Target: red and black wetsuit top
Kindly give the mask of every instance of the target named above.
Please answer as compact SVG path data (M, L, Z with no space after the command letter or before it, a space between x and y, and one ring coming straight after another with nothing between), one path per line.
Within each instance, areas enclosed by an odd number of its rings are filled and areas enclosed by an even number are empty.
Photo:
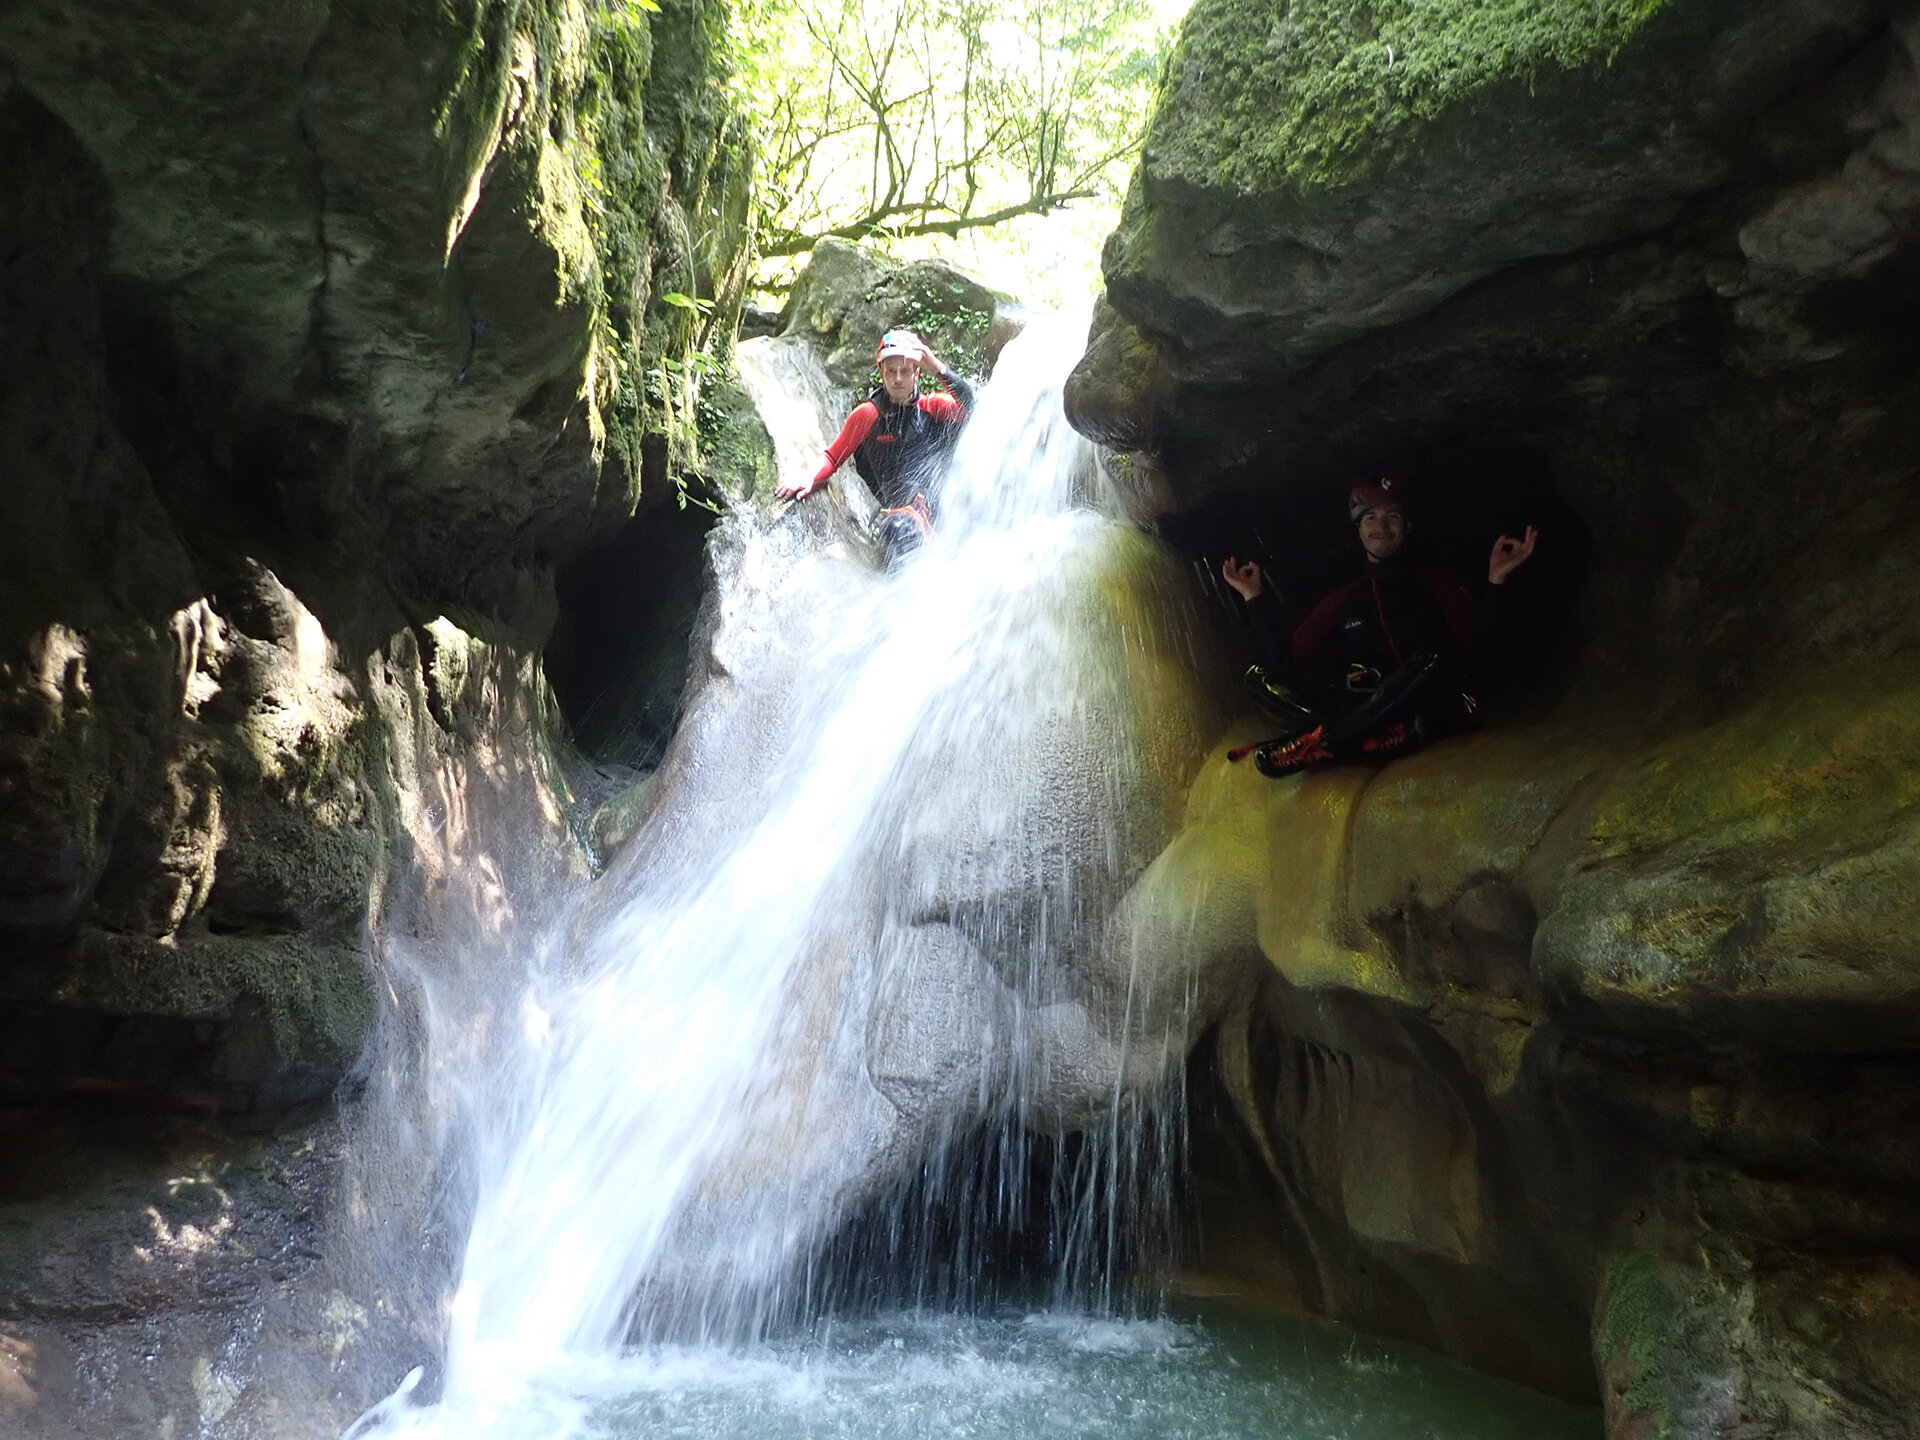
M1479 648L1486 619L1465 587L1448 572L1437 567L1390 561L1367 564L1364 574L1325 597L1292 632L1290 649L1294 666L1339 683L1350 670L1367 669L1382 677L1391 674L1417 655L1432 654L1460 666Z
M920 395L912 405L895 406L881 387L855 408L826 452L826 460L814 480L822 483L851 456L883 510L903 507L925 491L939 461L949 454L975 401L971 385L951 372L935 377L951 393Z

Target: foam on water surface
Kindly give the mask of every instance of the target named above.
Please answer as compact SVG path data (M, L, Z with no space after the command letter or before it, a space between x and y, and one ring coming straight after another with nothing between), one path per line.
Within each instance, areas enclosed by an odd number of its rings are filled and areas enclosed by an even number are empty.
M1130 1320L1055 1312L972 1315L899 1315L821 1327L805 1335L753 1346L662 1346L575 1364L547 1376L507 1427L492 1432L506 1440L1058 1440L1597 1440L1599 1416L1471 1372L1426 1352L1360 1339L1332 1327L1215 1305L1170 1317Z

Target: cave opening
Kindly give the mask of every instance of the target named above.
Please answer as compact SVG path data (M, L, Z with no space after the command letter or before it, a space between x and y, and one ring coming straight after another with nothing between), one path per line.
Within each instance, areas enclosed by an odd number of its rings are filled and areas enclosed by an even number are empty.
M1218 573L1224 557L1254 558L1295 607L1304 610L1360 572L1363 560L1346 507L1346 490L1361 478L1390 474L1406 484L1411 522L1407 552L1416 562L1440 566L1475 592L1484 584L1488 554L1496 538L1537 529L1538 549L1506 582L1496 649L1481 659L1478 676L1498 716L1522 716L1545 712L1559 698L1572 671L1571 655L1580 642L1580 601L1595 546L1591 528L1555 485L1551 457L1537 446L1489 437L1468 441L1407 442L1340 464L1321 462L1279 487L1265 468L1247 464L1222 473L1201 503L1156 522L1161 536L1188 557L1226 626L1237 632L1239 604Z
M1185 1121L1178 1105L1165 1100L1123 1102L1121 1113L1083 1129L1060 1132L1029 1128L1009 1116L966 1131L898 1182L854 1211L810 1259L792 1320L903 1310L956 1310L983 1313L1005 1306L1081 1306L1116 1315L1150 1313L1161 1303L1176 1261L1183 1206Z
M604 544L582 555L557 576L558 615L545 655L545 670L576 746L588 760L605 770L638 776L656 768L676 728L691 657L694 631L706 585L705 542L718 517L698 504L673 505L664 501L643 509Z

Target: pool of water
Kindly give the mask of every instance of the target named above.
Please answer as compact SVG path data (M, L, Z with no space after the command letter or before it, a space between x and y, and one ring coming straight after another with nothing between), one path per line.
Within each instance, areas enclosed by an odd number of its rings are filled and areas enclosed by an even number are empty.
M483 1433L531 1439L562 1434L608 1440L947 1440L960 1436L990 1440L1332 1440L1598 1440L1600 1415L1475 1373L1427 1352L1357 1337L1328 1325L1209 1305L1154 1319L1118 1320L1049 1313L1010 1313L987 1317L903 1315L829 1326L807 1336L736 1349L660 1347L556 1375L489 1415Z

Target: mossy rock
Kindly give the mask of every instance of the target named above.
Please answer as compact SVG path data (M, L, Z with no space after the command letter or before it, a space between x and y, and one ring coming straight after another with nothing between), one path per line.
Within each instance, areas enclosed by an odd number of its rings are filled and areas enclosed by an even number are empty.
M896 266L867 248L832 238L820 242L798 280L783 314L782 333L805 335L822 348L829 377L849 391L863 391L878 383L873 359L879 335L894 327L913 329L952 369L976 378L984 374L995 313L1011 299L942 261L918 261Z
M1166 860L1188 879L1168 885L1167 904L1202 882L1225 891L1253 887L1233 943L1258 948L1295 987L1343 989L1421 1006L1472 993L1494 1008L1540 994L1582 1028L1731 1039L1814 1050L1865 1051L1920 1042L1920 828L1914 821L1920 773L1913 718L1920 696L1892 679L1875 695L1812 680L1709 726L1654 743L1552 725L1499 729L1447 742L1384 767L1344 766L1274 782L1225 757L1226 746L1258 739L1259 722L1242 722L1210 759L1190 794L1186 822Z
M1392 0L1378 5L1339 0L1200 0L1182 26L1120 224L1102 256L1109 297L1182 381L1235 384L1297 370L1346 341L1417 317L1504 267L1540 256L1561 256L1660 228L1690 199L1723 186L1749 159L1734 135L1790 89L1812 55L1829 54L1838 34L1864 44L1876 23L1865 11L1829 16L1775 0L1752 6L1728 0Z
M1427 0L1200 0L1189 14L1172 57L1148 142L1155 172L1212 188L1250 192L1286 187L1310 194L1379 171L1405 155L1435 119L1496 89L1532 90L1553 73L1606 70L1658 15L1684 0Z
M1573 863L1539 929L1536 954L1541 974L1561 1000L1586 1015L1694 1033L1702 1029L1787 1043L1868 1049L1920 1040L1920 943L1920 838L1913 821L1920 785L1915 706L1920 693L1888 675L1874 691L1832 683L1799 689L1640 754L1598 796Z
M1084 359L1070 375L1062 398L1067 418L1076 430L1099 443L1121 451L1152 450L1160 440L1167 421L1168 371L1157 349L1131 324L1116 314L1103 296L1096 304Z

